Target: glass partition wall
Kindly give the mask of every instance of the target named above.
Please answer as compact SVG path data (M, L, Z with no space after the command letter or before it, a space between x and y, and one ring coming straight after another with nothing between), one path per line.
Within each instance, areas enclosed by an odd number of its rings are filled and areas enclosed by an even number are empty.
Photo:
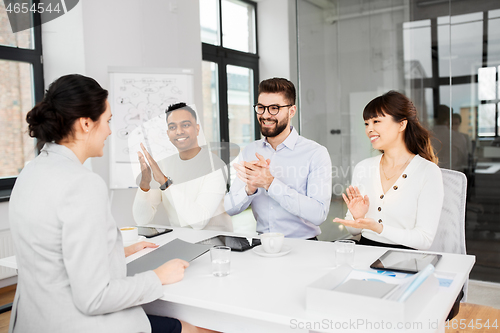
M348 232L341 226L331 222L332 218L345 216L346 208L340 195L350 183L353 167L361 160L376 154L365 135L362 114L363 108L371 99L390 90L399 90L411 98L418 110L420 121L434 133L433 144L440 160L440 167L464 172L468 180L466 215L466 236L467 252L476 255L476 264L470 277L476 279L500 282L500 87L498 80L500 69L500 2L484 0L455 1L449 0L296 0L299 92L299 109L301 134L326 146L332 158L333 196L329 217L323 225L321 239L332 240L349 236Z

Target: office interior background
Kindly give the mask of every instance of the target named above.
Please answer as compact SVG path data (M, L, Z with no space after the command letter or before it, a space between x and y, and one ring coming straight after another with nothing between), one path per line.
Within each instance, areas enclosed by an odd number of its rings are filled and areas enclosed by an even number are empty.
M231 142L243 147L260 136L252 106L256 101L257 84L260 80L275 76L289 78L298 88L298 115L292 121L300 134L327 147L332 159L333 195L329 217L323 224L321 240L333 240L350 236L345 228L330 221L346 214L346 208L340 196L348 184L355 164L365 158L377 154L364 134L363 107L373 98L390 90L404 91L414 102L422 123L436 134L434 142L442 167L463 171L467 176L466 236L467 252L476 255L476 264L471 273L471 279L500 282L500 87L498 81L500 66L500 2L496 0L220 0L106 0L84 0L64 15L37 28L13 34L2 1L0 5L0 172L0 257L13 256L8 219L8 195L16 177L25 165L36 156L33 140L27 136L25 116L53 80L68 73L80 73L94 78L109 89L108 66L159 68L189 68L194 70L194 98L207 141ZM136 189L111 190L112 211L119 226L134 225L131 209ZM105 157L92 159L86 163L109 183L109 148L105 148ZM0 288L12 282L15 271L0 267ZM167 215L160 209L153 222L163 224Z

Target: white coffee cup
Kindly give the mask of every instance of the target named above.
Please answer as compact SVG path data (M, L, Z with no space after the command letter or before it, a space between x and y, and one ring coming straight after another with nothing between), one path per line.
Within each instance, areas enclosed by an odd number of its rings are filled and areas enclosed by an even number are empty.
M119 229L122 235L123 243L127 243L136 241L138 238L138 229L135 227L124 227Z
M284 240L284 235L281 233L265 233L260 236L262 246L265 252L271 254L279 253L281 250Z

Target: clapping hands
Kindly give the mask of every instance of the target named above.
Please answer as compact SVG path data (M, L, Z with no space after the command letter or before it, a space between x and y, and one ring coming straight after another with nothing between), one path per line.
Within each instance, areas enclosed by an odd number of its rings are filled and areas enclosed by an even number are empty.
M366 195L362 196L358 188L354 186L349 186L346 190L347 195L342 193L342 196L347 205L348 208L352 215L355 220L348 220L336 218L332 220L335 222L340 223L346 226L361 229L366 229L381 233L383 229L383 225L370 218L365 217L368 211L370 203L369 202L369 197Z
M263 188L268 189L274 179L270 172L269 167L271 161L268 158L267 160L260 154L256 153L257 160L249 162L243 161L241 163L237 163L233 164L233 166L237 172L238 178L242 180L246 185L246 191L249 196L255 193L259 187Z
M150 190L151 174L152 174L154 179L161 185L167 181L167 177L163 173L156 162L146 149L142 143L140 144L142 151L143 149L144 155L138 150L138 157L140 162L141 168L141 178L140 185L141 189L146 190Z
M349 210L355 219L364 218L369 208L369 199L367 195L363 197L357 187L350 185L346 190L347 195L342 192L342 196Z

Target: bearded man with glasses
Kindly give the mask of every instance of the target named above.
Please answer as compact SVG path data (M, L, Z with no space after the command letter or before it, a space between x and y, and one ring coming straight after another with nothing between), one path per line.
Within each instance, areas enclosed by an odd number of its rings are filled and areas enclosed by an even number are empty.
M295 103L296 95L294 84L285 78L273 78L260 82L258 93L258 102L254 107L263 138L250 144L243 150L234 166L237 176L225 197L224 205L228 215L236 215L250 206L257 221L257 233L282 232L286 237L306 239L316 239L321 232L319 226L327 217L330 205L332 184L330 156L326 148L313 141L300 136L290 123L297 110Z

